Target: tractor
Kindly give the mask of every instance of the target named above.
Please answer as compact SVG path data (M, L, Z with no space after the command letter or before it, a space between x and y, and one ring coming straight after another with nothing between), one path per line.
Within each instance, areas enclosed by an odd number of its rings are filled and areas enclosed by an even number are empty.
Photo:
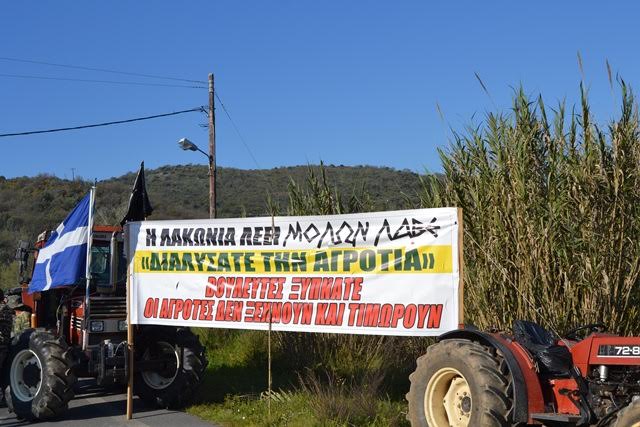
M607 333L603 324L586 324L567 332L563 338L533 322L515 320L511 333L503 333L496 331L484 332L472 327L464 327L440 336L437 343L429 347L426 353L417 360L417 367L410 377L411 384L407 399L409 403L408 418L412 426L449 427L490 427L522 425L640 427L640 337L626 337Z
M20 309L16 317L30 318L21 330L15 330L3 367L3 385L7 406L20 418L30 420L43 420L60 417L68 408L68 403L74 396L74 386L78 377L94 377L98 385L107 387L127 384L130 364L127 340L126 259L124 254L123 233L121 227L93 226L89 287L83 282L39 292L29 293L28 286L38 252L46 243L51 232L42 232L34 246L20 241L16 256L19 265ZM205 352L196 335L187 328L151 326L140 327L133 326L135 341L134 366L135 373L134 391L144 402L157 407L170 408L182 407L189 402L202 379L207 363Z

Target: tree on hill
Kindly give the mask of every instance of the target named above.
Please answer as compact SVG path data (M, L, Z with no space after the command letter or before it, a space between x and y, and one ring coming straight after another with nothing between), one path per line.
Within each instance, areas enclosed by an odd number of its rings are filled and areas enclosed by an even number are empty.
M33 242L40 232L55 228L89 189L91 182L78 179L71 181L48 175L7 179L0 179L0 286L15 286L15 268L12 264L17 242L21 239ZM218 216L223 217L259 216L269 214L267 199L282 207L287 203L289 182L298 182L303 185L308 172L318 166L296 166L262 170L244 170L232 168L219 168L218 179ZM207 167L199 165L162 166L146 171L147 185L154 208L153 219L173 219L206 218L208 214L208 186ZM334 186L343 193L349 195L365 187L371 195L378 209L395 209L404 206L408 195L416 195L420 187L420 176L412 172L366 166L347 167L330 165L323 168ZM117 224L125 213L135 173L132 173L98 182L96 201L96 223Z

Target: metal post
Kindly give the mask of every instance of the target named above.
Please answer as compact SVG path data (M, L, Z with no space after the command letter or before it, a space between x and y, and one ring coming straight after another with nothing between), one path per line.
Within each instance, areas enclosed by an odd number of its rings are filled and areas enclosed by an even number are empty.
M88 321L90 314L90 300L91 258L94 214L94 209L96 186L94 185L90 190L90 195L88 219L88 230L86 262L86 268L85 272L86 280L85 287L84 310L84 323L85 331L83 334L83 341L82 346L83 350L86 350L88 343L88 331L90 326Z
M214 92L214 77L213 73L208 74L209 90L209 112L208 116L209 142L209 187L210 185L209 194L209 218L216 218L216 163L215 140L215 121Z

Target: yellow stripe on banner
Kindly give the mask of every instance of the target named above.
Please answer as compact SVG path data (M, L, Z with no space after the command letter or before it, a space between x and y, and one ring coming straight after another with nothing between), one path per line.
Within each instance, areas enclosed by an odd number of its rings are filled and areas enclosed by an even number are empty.
M188 251L136 251L134 269L135 273L214 273L271 274L275 275L308 273L345 275L352 274L445 273L452 273L452 245L433 245L414 248L340 248L316 250L312 249L290 250L262 250L252 251L248 250Z

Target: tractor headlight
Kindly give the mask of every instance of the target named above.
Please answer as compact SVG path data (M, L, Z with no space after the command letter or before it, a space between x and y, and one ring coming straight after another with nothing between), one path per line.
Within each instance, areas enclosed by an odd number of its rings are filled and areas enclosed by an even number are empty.
M127 321L125 320L119 320L118 323L118 330L121 331L126 331L127 329Z
M104 322L102 321L91 321L90 324L90 332L103 332L104 330Z

